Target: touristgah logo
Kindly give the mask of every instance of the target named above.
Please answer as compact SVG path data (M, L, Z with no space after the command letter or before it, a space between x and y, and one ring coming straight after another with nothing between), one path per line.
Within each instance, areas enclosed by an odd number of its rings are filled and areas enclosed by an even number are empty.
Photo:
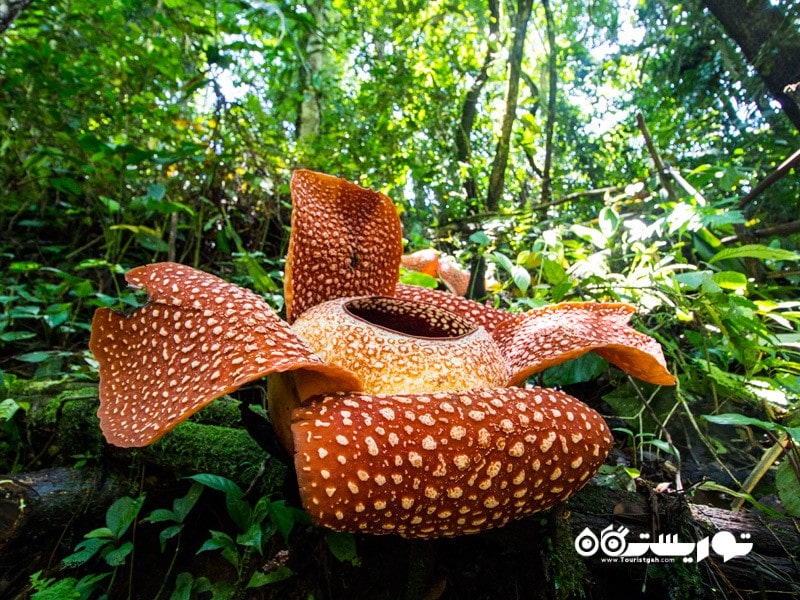
M604 555L601 560L605 562L630 562L653 563L672 562L679 559L686 563L700 562L710 556L711 551L722 557L724 562L736 557L746 555L754 548L751 542L737 540L737 536L727 531L717 532L712 538L706 537L697 542L680 542L676 534L659 534L656 541L646 541L652 536L648 533L643 533L638 536L641 541L629 542L626 538L630 531L627 527L619 526L615 529L613 523L601 531L599 537L587 526L575 539L574 546L577 553L584 557L590 557L600 552ZM750 539L750 533L740 533L738 537L742 540Z

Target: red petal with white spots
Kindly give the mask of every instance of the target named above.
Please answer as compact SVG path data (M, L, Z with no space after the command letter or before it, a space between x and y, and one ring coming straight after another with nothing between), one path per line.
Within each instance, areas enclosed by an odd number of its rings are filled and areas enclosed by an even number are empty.
M399 275L400 258L402 253L401 224L395 208L390 199L384 195L332 176L302 170L294 172L291 185L293 206L290 241L285 270L285 299L287 310L287 318L290 323L306 309L328 300L350 296L393 295Z
M583 486L602 464L614 440L601 416L584 404L558 390L506 388L430 394L382 395L341 394L328 396L294 411L292 429L296 451L295 462L303 505L317 524L336 530L428 538L474 533L504 524L562 502Z
M630 305L606 303L563 303L531 310L505 322L494 331L493 335L500 348L511 376L509 385L519 385L530 375L593 351L632 376L651 383L662 385L674 385L676 379L668 372L660 344L654 339L631 328L627 323L635 309Z
M159 263L131 270L126 277L130 284L148 289L151 302L127 317L105 309L97 310L93 320L90 347L99 364L101 405L98 413L102 430L110 443L124 447L143 446L157 439L214 399L236 389L245 383L275 372L303 369L309 382L308 394L360 389L360 380L343 369L323 364L260 297L249 291L187 266L171 263Z

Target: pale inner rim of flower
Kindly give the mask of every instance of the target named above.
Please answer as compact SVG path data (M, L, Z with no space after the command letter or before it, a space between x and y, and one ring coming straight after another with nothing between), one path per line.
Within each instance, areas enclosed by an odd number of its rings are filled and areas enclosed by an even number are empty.
M477 330L477 326L455 314L435 306L396 298L375 296L353 299L344 303L343 308L351 316L372 325L398 334L416 338L429 339L443 339L452 340L464 337Z

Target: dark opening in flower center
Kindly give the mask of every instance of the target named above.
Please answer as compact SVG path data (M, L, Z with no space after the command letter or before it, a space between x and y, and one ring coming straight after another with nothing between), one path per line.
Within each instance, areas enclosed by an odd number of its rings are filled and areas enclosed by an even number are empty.
M405 335L424 338L458 338L475 331L476 326L461 317L432 305L423 304L394 298L382 297L366 297L347 301L344 306L346 311L353 316L376 326Z

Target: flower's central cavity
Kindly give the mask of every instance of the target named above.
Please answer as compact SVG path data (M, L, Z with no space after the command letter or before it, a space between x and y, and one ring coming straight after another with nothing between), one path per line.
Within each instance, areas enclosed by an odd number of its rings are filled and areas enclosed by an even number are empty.
M415 337L432 339L447 338L458 338L477 330L475 326L459 316L434 306L394 298L380 297L365 297L347 301L344 305L345 312L368 323L396 333Z
M438 307L396 298L371 296L328 301L306 310L292 325L292 329L327 363L347 369L361 380L364 392L371 394L402 394L491 388L506 385L508 375L499 349L489 334L464 318Z

